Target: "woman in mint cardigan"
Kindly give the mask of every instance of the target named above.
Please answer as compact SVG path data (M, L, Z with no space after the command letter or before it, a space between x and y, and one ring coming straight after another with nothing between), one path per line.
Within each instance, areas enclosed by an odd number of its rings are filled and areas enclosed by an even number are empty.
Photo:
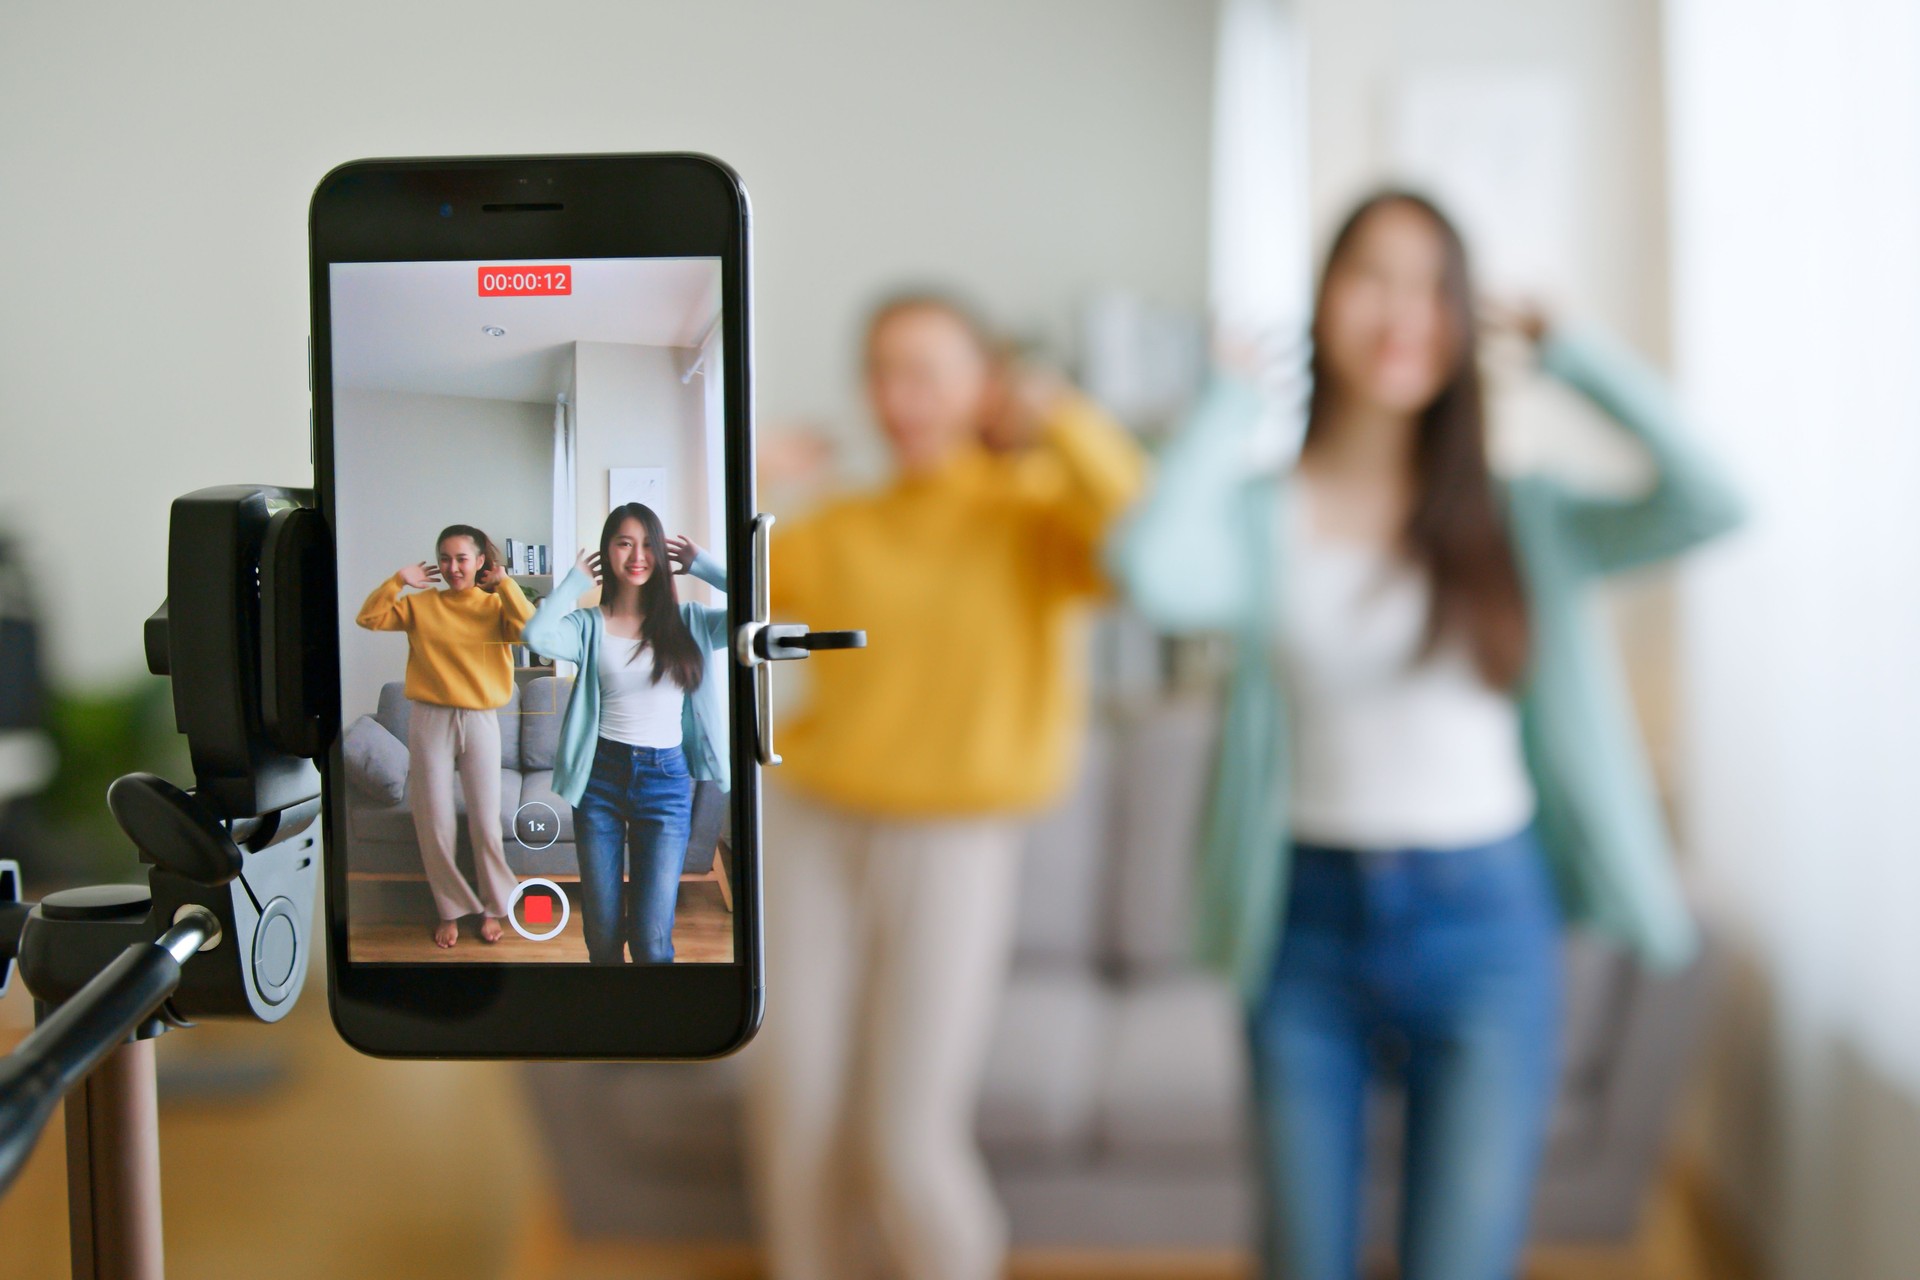
M573 807L575 843L580 862L583 929L592 962L670 962L675 903L689 835L694 782L709 781L726 790L730 782L724 675L712 672L728 642L726 609L677 599L672 573L685 571L724 591L725 567L686 538L666 539L657 515L642 503L615 508L604 524L598 553L586 552L526 624L521 639L539 654L579 665L562 721L553 772L553 791ZM598 580L603 592L598 608L574 608Z
M1164 629L1228 632L1236 651L1204 838L1197 929L1202 957L1231 976L1246 1001L1261 1142L1267 1274L1302 1280L1352 1280L1358 1265L1365 1095L1383 1041L1396 1051L1409 1099L1400 1266L1411 1280L1489 1280L1514 1273L1557 1072L1562 921L1591 924L1660 966L1683 964L1696 944L1620 676L1589 609L1588 588L1599 576L1669 558L1736 525L1740 506L1715 469L1687 443L1662 382L1619 347L1521 320L1545 370L1591 400L1638 441L1654 466L1651 487L1630 499L1582 495L1544 477L1496 482L1486 464L1471 289L1459 236L1427 200L1393 191L1362 204L1335 238L1316 301L1312 387L1304 445L1292 471L1258 464L1268 407L1252 384L1221 377L1162 456L1152 492L1110 549L1114 573L1141 610Z

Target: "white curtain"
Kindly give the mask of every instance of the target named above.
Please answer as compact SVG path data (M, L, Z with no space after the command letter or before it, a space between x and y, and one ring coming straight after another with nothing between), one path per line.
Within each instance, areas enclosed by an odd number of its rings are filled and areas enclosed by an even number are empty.
M1683 394L1719 452L1736 462L1756 511L1750 528L1681 581L1685 834L1745 979L1729 987L1727 1034L1713 1058L1715 1170L1779 1276L1844 1280L1920 1275L1920 904L1920 300L1920 9L1908 0L1672 0L1667 9L1676 359Z
M552 530L549 557L555 587L571 567L578 550L576 446L572 404L566 392L556 396L553 435L552 511ZM562 676L571 676L573 663L556 662L556 673Z
M1288 0L1224 0L1218 27L1214 100L1209 302L1221 323L1261 331L1280 325L1304 326L1309 298L1310 254L1307 197L1306 60L1300 26Z
M724 404L725 362L722 337L717 323L709 336L702 354L701 369L703 400L703 456L707 492L706 503L710 527L706 535L712 541L714 550L724 558L730 549L726 544L729 532L726 521L725 432Z
M1259 342L1271 356L1273 404L1302 405L1311 287L1311 242L1308 199L1307 60L1301 25L1290 0L1224 0L1220 13L1215 60L1209 272L1209 303L1215 325L1233 342ZM1268 447L1282 452L1295 444L1303 424L1297 413L1286 413L1270 423Z
M724 392L725 386L725 353L720 324L716 323L711 329L702 353L700 375L702 379L705 473L711 549L731 566L732 557L747 554L747 548L733 546L731 529L727 517L726 497ZM729 706L728 656L724 651L709 655L708 677L720 691L723 710ZM712 598L716 604L722 599L715 593Z

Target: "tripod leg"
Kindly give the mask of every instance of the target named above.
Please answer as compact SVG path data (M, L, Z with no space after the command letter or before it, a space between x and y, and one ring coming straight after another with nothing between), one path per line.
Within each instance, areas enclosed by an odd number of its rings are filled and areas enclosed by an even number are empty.
M65 1100L72 1269L73 1280L162 1280L164 1269L153 1039L125 1042L110 1055Z

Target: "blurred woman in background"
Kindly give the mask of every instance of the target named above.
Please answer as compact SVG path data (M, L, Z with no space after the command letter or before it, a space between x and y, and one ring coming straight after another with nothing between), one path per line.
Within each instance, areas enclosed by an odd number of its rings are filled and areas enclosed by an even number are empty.
M972 1134L976 1092L1011 950L1022 816L1053 798L1069 780L1085 702L1072 641L1081 604L1104 588L1097 557L1110 523L1138 494L1143 461L1127 434L1061 382L1008 369L970 313L945 298L915 294L886 303L872 317L865 342L867 391L897 471L890 485L839 501L774 536L774 609L820 628L866 628L871 647L857 657L809 663L810 697L781 742L787 760L769 793L765 871L766 967L780 987L752 1055L753 1150L772 1275L782 1280L839 1280L860 1274L853 1176L869 1191L881 1245L896 1274L918 1280L987 1280L1000 1274L1007 1233Z
M1266 1182L1266 1273L1298 1280L1352 1280L1359 1268L1365 1098L1382 1041L1397 1049L1408 1090L1400 1273L1412 1280L1493 1280L1515 1274L1556 1076L1562 918L1597 924L1659 965L1683 963L1695 946L1650 779L1614 667L1586 613L1587 585L1600 575L1673 556L1734 526L1739 506L1714 469L1688 446L1660 380L1620 349L1515 317L1546 370L1588 397L1641 443L1656 475L1641 497L1580 496L1544 477L1498 482L1487 464L1473 297L1461 238L1432 203L1397 191L1362 203L1335 236L1316 300L1308 423L1297 466L1280 477L1251 465L1267 406L1249 381L1219 378L1165 457L1152 495L1115 545L1115 567L1147 614L1169 629L1229 629L1238 645L1202 865L1202 949L1236 978L1246 998Z

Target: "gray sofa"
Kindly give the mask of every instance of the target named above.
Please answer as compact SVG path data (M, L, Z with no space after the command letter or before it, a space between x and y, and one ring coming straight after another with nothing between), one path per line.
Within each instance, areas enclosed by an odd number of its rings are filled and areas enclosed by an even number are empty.
M578 877L571 806L552 791L552 768L571 679L543 675L517 685L509 702L499 710L502 750L500 819L508 865L517 876ZM420 876L421 862L410 808L404 794L396 803L375 798L375 789L359 780L349 759L347 821L350 842L350 875L390 882L391 877ZM684 874L696 878L713 878L725 868L716 862L716 850L724 834L725 796L716 784L702 783L696 786L694 821ZM372 718L404 746L407 742L411 705L399 681L382 685ZM515 814L534 801L546 804L558 821L558 838L543 848L515 838ZM456 803L463 817L458 830L458 856L464 869L471 875L471 850L465 820L466 800L456 785ZM723 884L723 897L731 904L730 886Z
M1206 702L1160 701L1095 726L1080 783L1065 803L1034 825L1023 883L1018 952L976 1124L1020 1246L1211 1251L1244 1245L1254 1237L1241 1031L1235 999L1186 960L1191 864L1214 737L1215 713ZM740 1151L739 1060L697 1065L540 1064L525 1068L576 1235L737 1241L751 1232ZM1571 939L1564 1081L1537 1206L1536 1236L1560 1242L1621 1240L1633 1231L1690 1050L1700 1031L1708 968L1657 979L1591 939ZM1398 1136L1391 1106L1380 1106L1369 1200L1369 1237L1390 1240ZM770 1000L779 1000L780 974L770 974ZM765 833L776 857L780 831Z

